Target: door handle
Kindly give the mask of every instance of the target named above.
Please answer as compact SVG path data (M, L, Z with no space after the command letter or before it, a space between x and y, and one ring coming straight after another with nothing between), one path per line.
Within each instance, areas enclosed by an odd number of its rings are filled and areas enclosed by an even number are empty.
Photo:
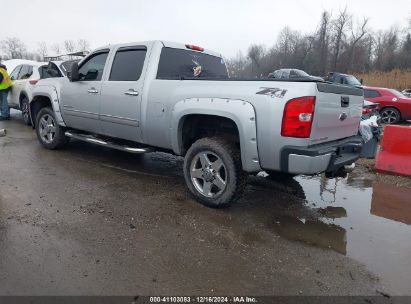
M123 93L126 95L133 96L138 96L139 94L139 92L132 89L129 90Z
M98 93L98 89L97 91L95 88L91 88L86 91L89 93L94 94Z

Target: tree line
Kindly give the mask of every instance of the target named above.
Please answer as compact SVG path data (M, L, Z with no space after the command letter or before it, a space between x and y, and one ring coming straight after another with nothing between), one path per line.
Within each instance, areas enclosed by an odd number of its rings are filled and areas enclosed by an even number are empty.
M54 43L49 45L43 41L37 43L37 49L33 51L29 49L23 41L16 37L9 37L5 39L0 41L0 49L3 55L0 58L4 60L11 59L26 59L40 61L44 61L44 57L52 55L52 56L59 55L81 51L90 51L90 44L87 40L83 39L78 39L77 41L71 40L66 40L61 43Z
M287 68L303 69L311 75L324 76L330 71L336 71L344 73L366 73L372 71L390 71L394 69L406 70L411 68L411 17L409 21L409 26L403 29L395 27L382 31L374 31L369 27L369 18L358 19L345 8L336 14L327 11L323 12L315 33L306 34L293 30L287 26L282 29L274 45L268 49L265 45L251 44L245 56L240 50L235 57L226 60L231 75L235 77L265 77L276 69Z

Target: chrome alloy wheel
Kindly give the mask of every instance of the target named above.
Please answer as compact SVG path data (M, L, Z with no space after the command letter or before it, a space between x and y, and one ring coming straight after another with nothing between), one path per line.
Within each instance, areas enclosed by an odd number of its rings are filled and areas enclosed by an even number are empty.
M47 114L40 119L39 130L39 131L41 138L45 143L49 144L53 142L55 136L56 130L56 124L54 119L51 115Z
M391 110L387 109L389 110L384 110L381 114L381 121L386 124L391 124L397 121L398 120L397 113L395 111Z
M222 160L215 153L208 151L203 151L194 156L190 166L190 174L192 182L198 192L207 197L214 197L220 194L225 190L227 183L227 173L226 168Z

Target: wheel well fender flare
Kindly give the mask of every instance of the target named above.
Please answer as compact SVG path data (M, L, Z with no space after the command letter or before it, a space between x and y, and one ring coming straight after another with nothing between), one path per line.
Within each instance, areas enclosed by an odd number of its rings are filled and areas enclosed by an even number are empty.
M240 139L240 147L243 170L249 172L256 172L261 171L258 154L257 139L256 115L254 107L247 101L236 99L214 98L189 98L177 102L172 109L172 116L170 129L171 143L174 153L178 155L182 155L184 151L183 146L182 129L184 124L185 118L191 115L204 115L217 116L229 119L233 121L237 127Z
M40 109L46 106L51 106L55 114L57 123L61 126L65 127L66 125L63 119L61 114L58 95L54 88L41 92L33 92L33 98L29 105L30 112L31 116L32 124L35 128L35 119L36 115ZM40 107L39 105L40 102Z

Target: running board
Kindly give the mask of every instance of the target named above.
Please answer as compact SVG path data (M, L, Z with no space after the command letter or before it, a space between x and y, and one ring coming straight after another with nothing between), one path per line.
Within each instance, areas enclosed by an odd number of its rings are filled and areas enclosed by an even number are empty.
M96 137L90 134L85 134L77 133L70 131L66 131L65 134L68 137L98 145L114 149L131 153L136 154L140 154L150 152L150 149L146 148L136 147L132 147L115 143L104 140Z

